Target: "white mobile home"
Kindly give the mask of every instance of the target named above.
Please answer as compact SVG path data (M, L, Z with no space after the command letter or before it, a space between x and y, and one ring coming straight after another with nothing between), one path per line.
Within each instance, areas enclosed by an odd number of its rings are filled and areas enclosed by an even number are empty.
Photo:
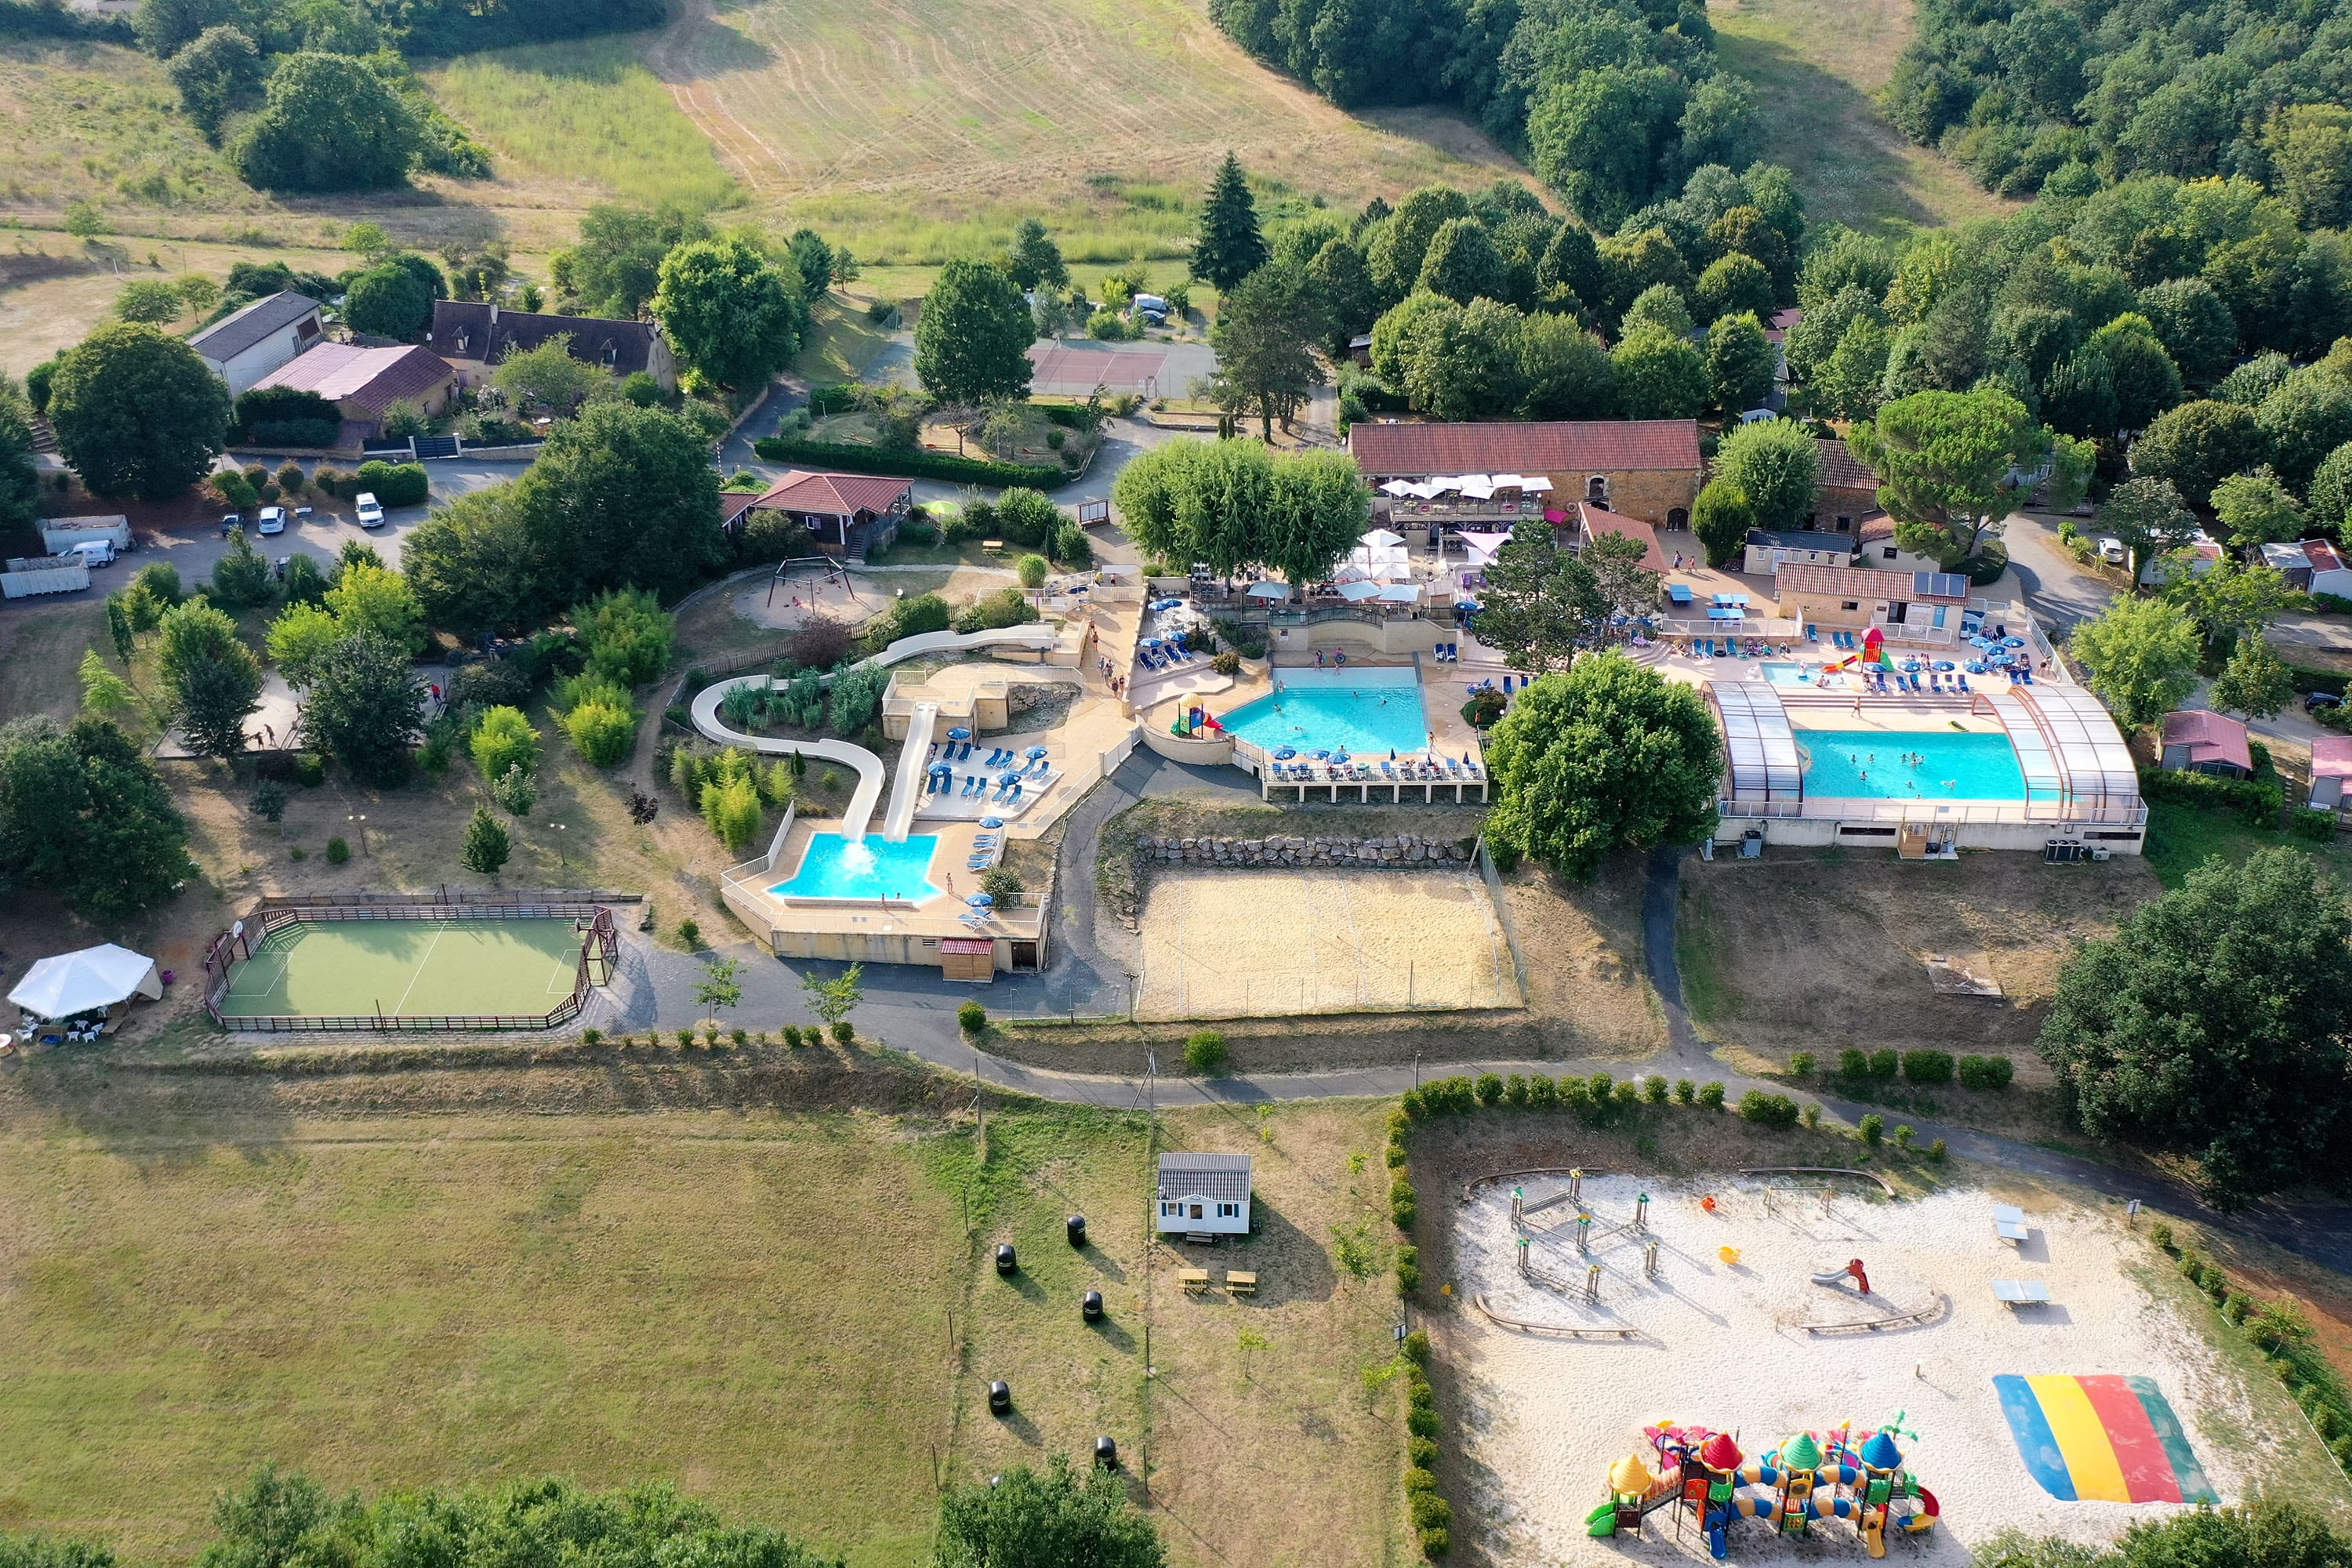
M1160 1155L1158 1177L1158 1230L1162 1233L1212 1236L1245 1235L1250 1231L1251 1158L1248 1154L1170 1152Z
M282 291L260 300L193 334L187 341L204 361L226 383L232 397L239 395L323 340L319 302L292 291Z

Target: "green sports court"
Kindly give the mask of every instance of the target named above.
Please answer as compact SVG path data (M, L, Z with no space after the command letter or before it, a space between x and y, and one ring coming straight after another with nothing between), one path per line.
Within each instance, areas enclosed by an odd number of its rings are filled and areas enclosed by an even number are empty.
M307 921L272 931L247 960L235 966L218 1008L224 1017L543 1016L556 1009L574 989L583 934L569 919L484 919L465 921L388 920Z

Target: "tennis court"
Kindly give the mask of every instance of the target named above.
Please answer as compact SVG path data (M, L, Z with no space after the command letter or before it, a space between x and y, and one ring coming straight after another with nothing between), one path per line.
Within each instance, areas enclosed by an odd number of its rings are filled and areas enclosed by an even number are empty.
M569 919L487 919L462 921L378 920L306 921L274 931L233 973L218 1007L225 1017L346 1016L537 1016L553 1011L574 989L583 935Z

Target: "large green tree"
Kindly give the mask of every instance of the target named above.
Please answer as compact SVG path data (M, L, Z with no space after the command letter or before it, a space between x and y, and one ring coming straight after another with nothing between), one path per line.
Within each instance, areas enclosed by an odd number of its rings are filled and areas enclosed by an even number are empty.
M1697 691L1612 650L1581 656L1566 673L1541 677L1526 689L1489 735L1485 751L1496 800L1485 829L1490 843L1580 879L1588 879L1612 849L1689 843L1713 831L1722 757L1720 732Z
M1466 305L1477 298L1504 299L1508 293L1507 266L1484 225L1474 217L1450 219L1437 230L1427 248L1416 286Z
M226 387L187 344L150 326L122 323L102 327L64 355L51 379L47 413L64 456L94 494L163 500L178 495L204 476L224 447L231 405Z
M2198 507L2206 504L2214 485L2227 476L2252 468L2267 458L2269 446L2252 408L2236 403L2200 400L2180 404L2157 417L2130 446L2129 463L2133 475L2171 483L2184 500Z
M422 338L432 320L434 295L430 288L414 269L389 259L364 271L351 280L346 295L344 310L345 321L354 331L391 339L415 341Z
M1442 421L1455 422L1501 416L1514 412L1525 395L1520 335L1523 321L1515 307L1484 298L1465 307L1449 302L1417 318L1401 352L1402 385L1412 407Z
M1352 337L1369 331L1379 313L1377 292L1360 249L1345 237L1327 240L1307 263L1307 275L1318 291L1325 331L1324 343L1335 364L1347 353Z
M1710 388L1706 362L1697 349L1684 339L1656 327L1646 327L1629 333L1616 347L1612 355L1620 407L1627 417L1636 419L1686 419L1696 417L1707 405Z
M1744 312L1718 317L1707 331L1706 359L1711 400L1727 416L1761 405L1773 390L1777 355L1756 316Z
M1748 495L1737 484L1720 477L1703 486L1693 505L1692 527L1705 549L1708 565L1720 570L1742 557L1747 533L1759 525L1758 512Z
M1311 345L1324 331L1320 296L1304 269L1270 263L1252 273L1223 297L1211 338L1218 357L1210 395L1227 414L1255 414L1268 441L1278 420L1286 428L1321 379Z
M2069 650L2086 669L2086 683L2106 704L2126 730L2146 729L2179 704L2194 688L2201 641L2195 622L2178 606L2158 599L2124 598L2113 599L2098 616L2076 625L2069 639Z
M110 721L85 713L68 729L45 717L20 719L0 730L0 868L23 884L52 888L86 919L111 924L170 895L194 870L186 852L186 825L173 805L169 791L142 751Z
M1538 674L1566 668L1580 649L1597 647L1601 641L1608 610L1597 571L1577 552L1561 549L1550 524L1534 520L1521 523L1496 553L1481 591L1477 626L1482 642L1504 649L1507 664L1526 673Z
M1003 268L1024 291L1045 287L1057 289L1066 288L1071 279L1064 258L1041 220L1032 216L1020 220Z
M1244 173L1234 153L1228 152L1206 195L1190 258L1190 275L1222 290L1234 287L1268 260L1270 253L1262 234Z
M1541 312L1519 321L1517 335L1520 395L1519 417L1534 420L1593 420L1611 416L1618 407L1614 364L1603 344L1569 315Z
M592 404L577 418L556 426L531 466L513 486L509 497L536 554L534 614L582 600L607 588L635 586L673 596L724 558L718 510L718 477L709 461L709 445L698 426L675 413L623 403Z
M30 406L14 384L0 375L0 531L13 531L28 526L37 515L39 494L38 473L34 464L35 449Z
M2059 490L2087 477L2088 454L2062 437L2053 450L2053 438L2012 395L1994 387L1967 393L1921 392L1886 404L1873 421L1853 426L1847 439L1853 457L1879 475L1878 501L1895 521L1899 542L1955 567L1976 556L1985 542L1997 536L2029 487L2016 476L2036 470L2047 458L2062 466L2051 486Z
M2197 1160L2208 1200L2232 1208L2284 1186L2308 1181L2345 1124L2347 1032L2352 1032L2352 924L2338 891L2297 851L2275 847L2256 851L2242 866L2212 859L2192 873L2184 886L2135 910L2114 938L2088 942L2064 967L2039 1044L2078 1123L2088 1134Z
M609 205L592 205L582 219L578 243L551 256L550 270L559 288L575 299L583 314L633 320L658 290L661 261L677 245L709 239L709 223L693 211L673 206L649 211Z
M1793 421L1775 419L1740 426L1724 438L1714 459L1713 475L1743 491L1759 526L1779 531L1801 528L1813 508L1818 472L1818 447L1809 428Z
M1025 352L1035 338L1034 321L1020 288L1000 268L984 261L955 260L947 265L924 298L915 331L915 369L922 386L940 400L950 405L976 405L991 399L1026 397L1034 370Z
M402 184L425 142L420 117L408 100L365 61L337 54L307 50L286 57L270 74L264 107L236 140L231 156L241 175L256 187L280 192L328 192L383 187Z
M1025 1465L1015 1466L987 1484L965 1484L950 1489L940 1500L938 1568L1159 1568L1166 1563L1162 1545L1150 1522L1135 1509L1126 1485L1108 1470L1077 1471L1063 1455L1055 1454L1042 1473Z
M2269 444L2268 458L2290 488L2300 489L2307 486L2319 463L2332 451L2352 438L2352 382L2336 374L2329 363L2297 370L2260 403L2256 423Z
M252 37L236 26L214 25L171 58L167 69L187 115L209 138L217 139L222 123L230 113L248 107L259 98L266 74L262 57Z
M397 783L407 773L414 748L423 739L421 707L425 690L404 645L377 634L358 631L346 636L317 659L298 729L303 744L337 759L357 780L382 787Z
M403 542L403 567L428 623L471 637L481 633L520 628L560 602L560 595L548 585L549 564L523 511L514 504L514 487L509 483L457 496L412 531Z
M1415 190L1372 232L1367 243L1366 260L1383 303L1393 304L1415 290L1428 250L1440 229L1449 221L1470 216L1469 200L1461 193L1448 186L1437 185Z
M1370 494L1354 462L1340 454L1325 452L1276 453L1259 441L1173 442L1146 451L1127 466L1114 483L1113 498L1130 536L1154 554L1171 560L1204 563L1223 576L1257 566L1272 569L1296 586L1327 577L1370 525Z
M688 368L720 386L740 389L759 385L796 354L808 320L800 275L782 268L745 238L732 237L680 244L664 257L652 308L672 349Z

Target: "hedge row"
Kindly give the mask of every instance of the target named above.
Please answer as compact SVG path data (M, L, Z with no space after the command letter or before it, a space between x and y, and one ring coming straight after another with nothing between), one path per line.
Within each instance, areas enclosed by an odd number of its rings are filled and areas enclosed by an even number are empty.
M1443 1428L1425 1364L1431 1349L1425 1331L1416 1330L1405 1338L1402 1363L1407 1388L1408 1466L1403 1479L1409 1515L1425 1557L1438 1559L1450 1552L1451 1505L1441 1493L1433 1468L1439 1455L1437 1440Z
M2339 672L2318 669L2290 664L2287 668L2293 688L2298 694L2323 692L2340 697L2347 696L2347 687L2352 687L2352 678Z
M1952 1082L1956 1073L1965 1088L1996 1089L2006 1088L2013 1076L2013 1063L2005 1057L1963 1056L1956 1059L1950 1052L1928 1049L1901 1051L1889 1048L1869 1051L1849 1047L1841 1052L1835 1076L1853 1084L1872 1079L1893 1080L1898 1074L1916 1085L1941 1085ZM1817 1060L1811 1052L1795 1052L1790 1057L1789 1072L1801 1079L1812 1076Z
M2284 804L2283 788L2276 783L2223 778L2179 770L2142 769L2139 775L2142 797L2153 801L2169 801L2232 812L2250 826L2274 827Z
M1408 1120L1467 1112L1480 1106L1538 1110L1575 1109L1598 1122L1643 1103L1664 1105L1671 1099L1678 1103L1721 1110L1726 1093L1720 1082L1696 1085L1685 1078L1670 1086L1662 1075L1615 1081L1606 1073L1553 1079L1543 1074L1499 1076L1489 1072L1474 1079L1462 1074L1433 1081L1402 1096L1401 1110Z
M2261 1303L2231 1287L2224 1272L2191 1246L2178 1243L2168 1224L2158 1222L2150 1229L2153 1243L2174 1258L2179 1273L2206 1296L2229 1323L2236 1327L2262 1352L2269 1367L2289 1391L2339 1467L2352 1473L2352 1393L2311 1340L2311 1327L2299 1304L2289 1296Z
M950 482L1045 489L1056 488L1076 476L1061 466L1011 464L925 451L893 451L869 446L775 436L757 439L753 450L764 460L814 465L829 468Z
M395 464L369 459L350 475L323 465L315 474L312 483L324 493L348 500L364 492L375 494L379 503L388 509L425 504L429 495L429 476L422 463Z

